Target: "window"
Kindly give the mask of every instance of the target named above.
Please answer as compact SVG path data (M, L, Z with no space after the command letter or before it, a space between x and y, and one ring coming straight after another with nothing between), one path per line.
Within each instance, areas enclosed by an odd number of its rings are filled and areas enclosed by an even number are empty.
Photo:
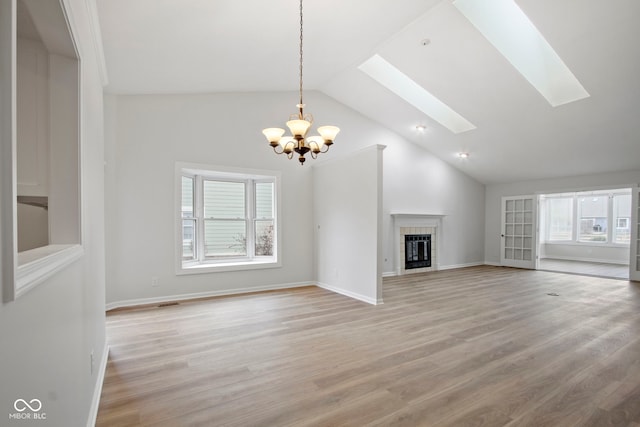
M197 258L195 234L196 224L194 204L194 197L193 199L195 181L193 177L181 176L182 191L181 200L182 236L182 260L193 260Z
M599 195L580 197L578 201L579 219L579 240L585 242L607 242L608 203L609 199L608 195L599 194Z
M543 196L544 216L544 235L547 242L557 243L629 245L631 230L630 226L631 206L631 195L629 190L623 189L619 190L606 190Z
M630 244L631 230L630 226L631 206L632 201L630 194L619 194L613 196L613 216L615 224L616 224L613 237L613 242L619 244Z
M179 167L180 208L179 217L180 236L179 240L180 272L185 273L277 266L277 176L272 174L242 173L205 169Z
M562 198L552 198L548 199L547 209L548 233L548 241L571 241L573 238L573 197L564 197Z

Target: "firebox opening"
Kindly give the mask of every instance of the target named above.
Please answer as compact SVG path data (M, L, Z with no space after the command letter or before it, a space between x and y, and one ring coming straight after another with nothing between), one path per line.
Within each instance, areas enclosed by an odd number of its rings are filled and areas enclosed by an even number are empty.
M406 270L410 269L431 267L431 234L416 234L414 235L405 235L405 268Z

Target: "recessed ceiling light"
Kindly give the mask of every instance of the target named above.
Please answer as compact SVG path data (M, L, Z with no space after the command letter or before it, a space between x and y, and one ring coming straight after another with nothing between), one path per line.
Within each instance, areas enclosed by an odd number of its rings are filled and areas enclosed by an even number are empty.
M513 0L454 0L453 4L480 32L547 100L554 107L589 97L588 93L523 11Z
M460 133L477 128L463 117L395 67L378 55L376 54L359 66L358 68L391 91L402 98L407 102L426 114L451 131L455 133Z
M418 126L417 124L415 128L418 133L424 133L426 130L426 126L422 124L419 124Z
M469 157L469 153L467 152L461 152L457 153L457 156L462 159L465 159Z

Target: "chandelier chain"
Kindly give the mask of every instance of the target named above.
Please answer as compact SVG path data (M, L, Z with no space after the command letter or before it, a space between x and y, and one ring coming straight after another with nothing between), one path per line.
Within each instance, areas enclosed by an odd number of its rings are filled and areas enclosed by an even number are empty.
M300 98L300 111L302 115L303 95L303 0L300 0L300 37L299 52L300 60L299 64L300 80L299 84Z

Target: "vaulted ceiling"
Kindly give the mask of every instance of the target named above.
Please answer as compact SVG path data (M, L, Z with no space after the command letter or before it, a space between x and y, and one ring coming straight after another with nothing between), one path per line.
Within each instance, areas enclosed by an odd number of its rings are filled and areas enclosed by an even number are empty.
M626 170L640 170L640 2L636 0L514 0L591 96L554 108L469 21L450 0L304 0L304 48L305 90L319 90L419 145L482 182L492 183L601 173ZM297 0L179 0L97 0L109 80L107 92L121 94L190 93L297 90L299 13ZM358 67L375 53L475 125L475 129L455 134L362 72ZM458 159L457 152L469 152L470 158ZM417 124L427 127L421 132L416 129Z

